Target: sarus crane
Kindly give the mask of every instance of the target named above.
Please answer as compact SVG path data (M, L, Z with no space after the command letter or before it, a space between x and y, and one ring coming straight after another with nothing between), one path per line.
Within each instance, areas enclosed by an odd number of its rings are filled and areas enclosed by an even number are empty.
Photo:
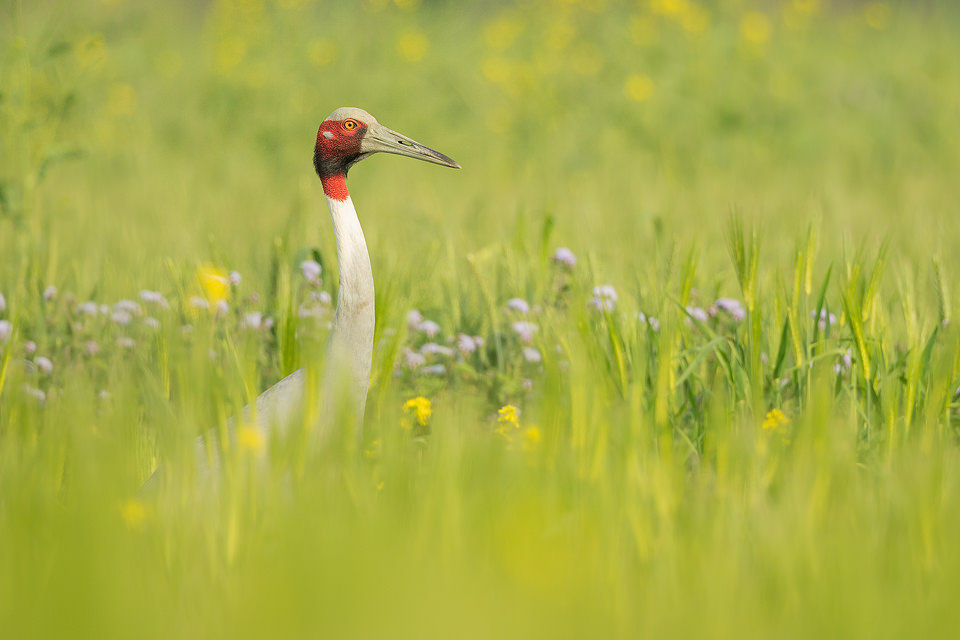
M382 125L366 111L353 107L342 107L333 111L319 126L313 160L315 170L320 179L330 212L336 244L339 280L337 305L329 339L321 390L309 390L306 367L299 369L265 391L255 400L255 408L245 407L243 419L268 439L271 432L284 430L300 416L312 413L305 405L309 398L317 398L323 405L319 410L321 424L313 425L321 438L331 429L336 416L348 416L351 429L360 437L372 362L375 321L374 281L367 247L357 212L347 188L346 177L349 169L358 162L380 152L400 155L454 168L460 168L459 164L447 156ZM208 460L216 458L216 452L207 454L202 436L197 439L198 465L209 468ZM155 486L159 482L161 470L157 470L143 488ZM236 440L236 420L231 420L228 426L231 441Z

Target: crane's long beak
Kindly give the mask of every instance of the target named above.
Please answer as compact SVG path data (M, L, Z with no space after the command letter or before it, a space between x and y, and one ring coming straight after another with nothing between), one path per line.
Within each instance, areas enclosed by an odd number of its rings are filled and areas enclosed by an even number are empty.
M377 123L370 126L365 134L361 143L361 153L365 155L380 152L396 154L422 160L436 164L453 168L461 168L459 164L447 156Z

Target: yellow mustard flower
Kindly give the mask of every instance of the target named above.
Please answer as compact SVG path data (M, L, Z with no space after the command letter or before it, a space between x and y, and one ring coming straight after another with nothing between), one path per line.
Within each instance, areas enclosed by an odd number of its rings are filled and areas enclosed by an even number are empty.
M519 416L518 409L514 406L509 404L502 407L498 410L498 423L505 423L512 424L517 427L519 423Z
M410 31L401 36L397 42L397 50L404 59L409 62L417 62L423 59L429 48L429 41L425 35L418 31Z
M265 438L262 432L253 426L243 425L237 429L237 443L241 450L250 452L255 454L259 454L263 452L266 446Z
M510 443L513 439L513 432L520 428L519 421L519 413L516 407L508 404L502 407L498 410L498 416L497 421L498 425L494 432L502 436Z
M790 421L788 417L779 409L775 408L768 412L765 417L762 427L765 430L772 430L789 423Z
M524 431L524 435L522 445L523 450L530 451L536 449L541 439L541 433L539 428L535 426L531 426Z
M122 504L120 510L122 518L127 526L132 529L136 529L142 526L147 517L147 511L143 503L135 499L129 499Z
M769 40L771 28L770 22L766 15L760 12L752 11L745 14L741 20L740 26L741 36L749 43L755 45L763 45Z
M404 410L408 412L412 411L419 425L426 426L432 414L432 409L430 400L422 396L409 399L404 405ZM411 426L406 420L402 426L409 429Z
M227 272L219 268L210 265L206 265L197 270L197 276L201 287L205 297L208 301L215 304L225 300L229 297L230 291L230 282Z
M653 81L647 76L638 74L629 76L626 81L624 87L624 92L627 97L636 102L642 102L648 99L653 95L654 89Z

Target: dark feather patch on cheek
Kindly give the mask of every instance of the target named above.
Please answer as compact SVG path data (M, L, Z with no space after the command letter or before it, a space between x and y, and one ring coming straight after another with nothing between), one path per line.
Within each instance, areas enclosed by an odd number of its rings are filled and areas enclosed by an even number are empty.
M318 130L314 159L314 165L317 172L321 177L345 173L347 169L361 153L360 145L367 128L363 123L351 130L345 129L340 121L323 121Z

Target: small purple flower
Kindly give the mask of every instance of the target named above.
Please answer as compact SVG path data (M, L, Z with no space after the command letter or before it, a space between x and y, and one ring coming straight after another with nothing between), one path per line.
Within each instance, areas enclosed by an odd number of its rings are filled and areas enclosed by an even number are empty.
M424 366L421 370L422 373L429 375L444 375L446 372L446 367L442 364L433 364L435 365Z
M525 378L522 382L522 388L527 391L532 390L533 386L533 381L529 378Z
M258 330L262 325L262 313L255 311L253 312L249 312L244 315L242 326L247 329Z
M424 320L424 318L418 310L414 309L409 311L406 317L409 330L412 331L416 331Z
M738 300L730 298L721 297L716 300L714 304L715 307L730 314L733 319L737 322L741 322L745 319L746 313L741 304Z
M110 394L108 390L102 390L98 392L98 398L101 400L106 400L110 398Z
M532 343L534 334L538 331L538 326L530 322L522 321L513 322L512 328L514 332L518 334L522 341L528 343Z
M437 344L433 342L427 342L420 349L420 353L425 356L430 355L440 355L449 357L455 355L455 351L452 348Z
M91 316L96 316L98 313L98 306L95 302L91 301L87 301L77 306L76 311L77 313L86 315Z
M310 282L318 282L322 271L322 268L320 264L314 260L310 259L301 262L300 267L303 277Z
M132 315L139 315L141 312L140 305L133 301L129 300L121 300L114 305L114 311L124 311Z
M707 312L703 308L697 307L687 306L686 309L687 313L694 319L702 323L706 323L709 319Z
M41 390L33 387L29 385L24 385L23 388L24 393L29 396L34 398L39 404L43 404L46 399L46 394Z
M598 311L613 311L615 307L618 297L614 287L610 285L602 285L593 288L593 296L587 305Z
M168 308L169 305L166 299L160 292L148 290L142 290L139 295L144 302L150 304L154 304L164 309Z
M4 312L6 309L6 301L4 296L1 292L0 295L0 312Z
M332 302L332 298L331 294L325 291L320 291L316 298L321 305L326 306L330 306Z
M417 328L420 332L424 333L427 337L431 338L435 336L439 333L440 329L439 325L435 322L428 320L423 320Z
M298 317L301 318L311 318L311 317L319 319L322 314L322 310L320 308L313 306L301 305L298 309Z
M423 355L408 348L404 348L405 365L411 369L416 369L424 365L426 361L425 357Z
M611 285L601 285L593 288L593 295L596 297L606 299L616 303L618 298L615 288Z
M198 309L209 309L209 302L205 299L201 297L197 296L191 296L188 301L191 307Z
M119 347L130 350L134 348L136 343L132 338L126 336L122 336L117 338L116 343Z
M53 300L56 296L57 292L57 288L53 285L48 285L45 289L43 293L43 298L45 301L49 301Z
M567 267L572 268L575 266L577 261L575 256L571 250L565 247L561 247L556 249L552 257L552 260L557 263L566 265Z
M229 306L226 300L219 300L216 305L217 315L226 315L229 311Z
M235 287L239 285L242 280L242 276L239 272L234 270L229 272L228 278L231 285Z
M48 374L52 373L53 369L53 364L51 360L43 356L39 356L34 360L34 364L40 372L44 374Z
M12 323L6 320L0 320L0 343L6 342L12 334L13 328Z
M27 355L31 355L35 353L37 349L37 346L35 342L29 340L24 343L24 350Z
M838 362L833 367L835 373L840 375L849 371L852 365L852 353L848 350L842 354Z
M131 321L132 318L130 313L126 311L122 310L116 310L111 315L111 321L124 326L128 325Z
M85 344L85 350L87 354L92 356L97 354L99 351L99 346L97 342L93 341L87 341Z
M596 311L614 311L615 303L609 300L596 297L592 297L588 302L588 307L593 309Z
M145 325L153 329L159 329L161 325L159 321L155 318L151 317L147 317L144 321Z
M483 337L479 336L472 336L473 340L477 348L479 349L483 347L485 343Z
M530 307L528 303L521 298L516 297L511 299L507 303L507 308L511 310L525 315L530 312Z
M826 309L821 309L818 324L820 330L825 330L829 326L833 326L837 321L837 317L832 313L828 313ZM817 314L815 310L810 313L812 318L817 318Z
M538 363L542 361L542 357L540 353L536 348L532 347L523 347L523 356L526 361L532 363Z
M465 354L471 354L479 347L473 337L460 333L457 338L457 348Z

